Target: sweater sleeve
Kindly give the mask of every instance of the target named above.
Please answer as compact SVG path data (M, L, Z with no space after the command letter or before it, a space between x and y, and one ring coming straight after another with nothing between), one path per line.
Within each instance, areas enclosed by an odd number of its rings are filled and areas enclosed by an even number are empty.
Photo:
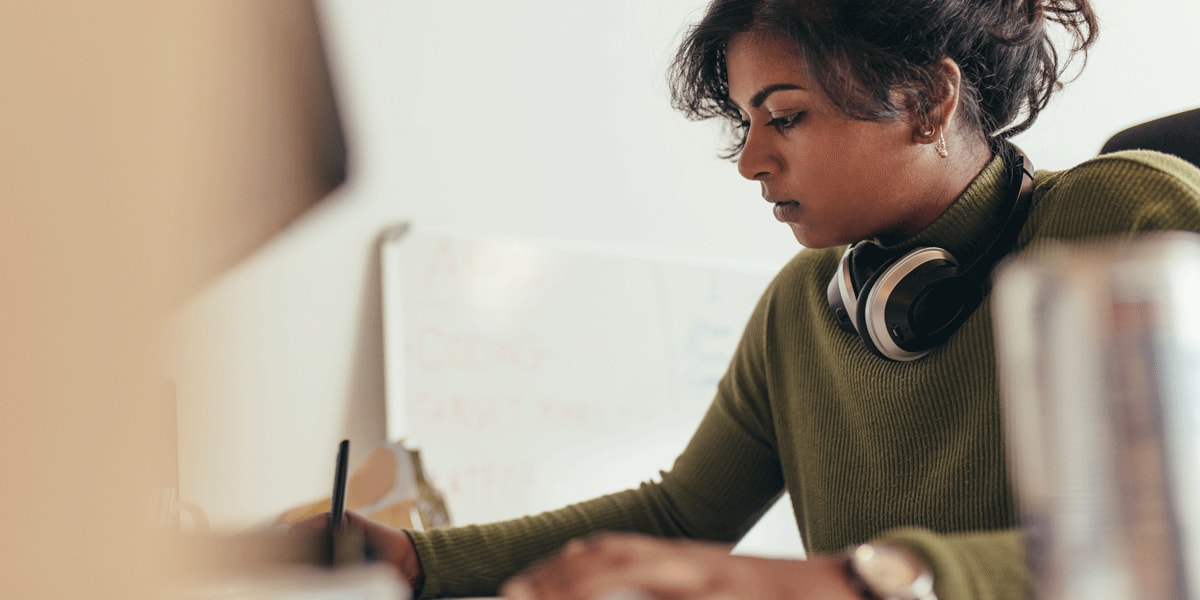
M1039 184L1035 197L1035 207L1030 217L1031 225L1022 232L1022 239L1035 246L1051 240L1078 241L1128 236L1155 230L1177 230L1200 231L1200 169L1176 157L1148 151L1125 151L1095 158L1067 171L1055 173Z
M1025 560L1024 537L1019 529L949 534L937 534L929 530L916 528L902 528L888 531L875 538L881 541L890 541L902 544L917 551L932 568L937 597L956 600L982 600L1023 599L1031 597L1032 583Z
M763 319L752 317L729 368L718 385L717 394L689 443L668 471L662 471L658 482L645 482L638 487L537 515L484 525L472 525L409 533L420 556L424 577L420 598L493 595L506 579L534 562L555 552L571 539L606 531L633 532L666 537L679 537L731 543L738 541L783 490L781 469L769 422L761 364L765 343L757 325ZM755 310L756 315L765 310L766 299Z

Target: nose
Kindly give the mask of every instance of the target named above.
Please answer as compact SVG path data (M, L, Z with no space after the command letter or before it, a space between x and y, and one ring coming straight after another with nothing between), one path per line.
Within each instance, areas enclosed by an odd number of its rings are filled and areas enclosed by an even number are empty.
M747 129L745 140L737 161L738 171L745 178L750 180L761 181L767 180L778 172L779 164L771 148L768 140L764 138L765 131L756 131L753 126Z

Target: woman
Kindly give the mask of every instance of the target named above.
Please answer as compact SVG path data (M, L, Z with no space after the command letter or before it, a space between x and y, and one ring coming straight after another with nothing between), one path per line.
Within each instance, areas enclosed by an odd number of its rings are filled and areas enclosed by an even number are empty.
M1200 230L1200 172L1173 157L1141 151L1108 155L1063 172L1026 175L1022 158L1003 140L1029 127L1046 104L1071 56L1087 51L1097 26L1088 0L715 0L681 45L672 72L675 105L692 118L722 118L734 126L732 154L742 176L760 183L763 197L805 248L785 267L762 296L706 416L690 444L659 482L522 520L406 534L354 520L424 596L492 594L499 587L511 598L653 597L720 598L1026 598L1030 583L1005 458L986 289L988 272L1005 253L1052 239L1074 240L1157 229ZM783 490L788 491L810 559L799 561L730 556L728 550ZM912 273L922 278L895 316L875 291L908 289ZM1076 43L1065 56L1056 53L1048 36L1061 25Z

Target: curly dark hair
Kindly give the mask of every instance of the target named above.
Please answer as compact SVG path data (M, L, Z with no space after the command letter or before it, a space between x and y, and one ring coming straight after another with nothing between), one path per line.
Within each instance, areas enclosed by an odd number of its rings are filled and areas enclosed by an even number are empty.
M959 110L966 126L992 144L1029 129L1047 103L1077 53L1084 59L1098 32L1097 19L1088 0L713 0L702 19L688 30L668 74L673 106L692 119L724 118L731 126L732 141L726 158L736 158L745 142L740 113L729 97L725 51L733 35L750 31L778 35L793 41L815 80L838 108L851 117L866 120L883 120L907 117L926 128L932 107L945 96L948 74L940 62L947 57L958 63L961 73ZM1069 51L1063 57L1049 35L1048 22L1062 26L1072 39Z

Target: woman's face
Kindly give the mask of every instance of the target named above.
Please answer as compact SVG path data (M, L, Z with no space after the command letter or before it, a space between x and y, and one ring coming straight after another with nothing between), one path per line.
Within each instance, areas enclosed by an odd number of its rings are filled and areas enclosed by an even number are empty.
M915 142L914 127L904 120L872 121L855 120L839 111L813 82L794 45L784 39L767 35L742 33L733 38L727 49L727 68L730 97L742 113L747 140L737 163L741 176L760 182L763 198L772 203L775 217L790 226L797 240L806 247L818 248L850 243L884 234L908 237L926 226L939 213L929 214L928 198L922 202L917 165L927 164L931 146Z

